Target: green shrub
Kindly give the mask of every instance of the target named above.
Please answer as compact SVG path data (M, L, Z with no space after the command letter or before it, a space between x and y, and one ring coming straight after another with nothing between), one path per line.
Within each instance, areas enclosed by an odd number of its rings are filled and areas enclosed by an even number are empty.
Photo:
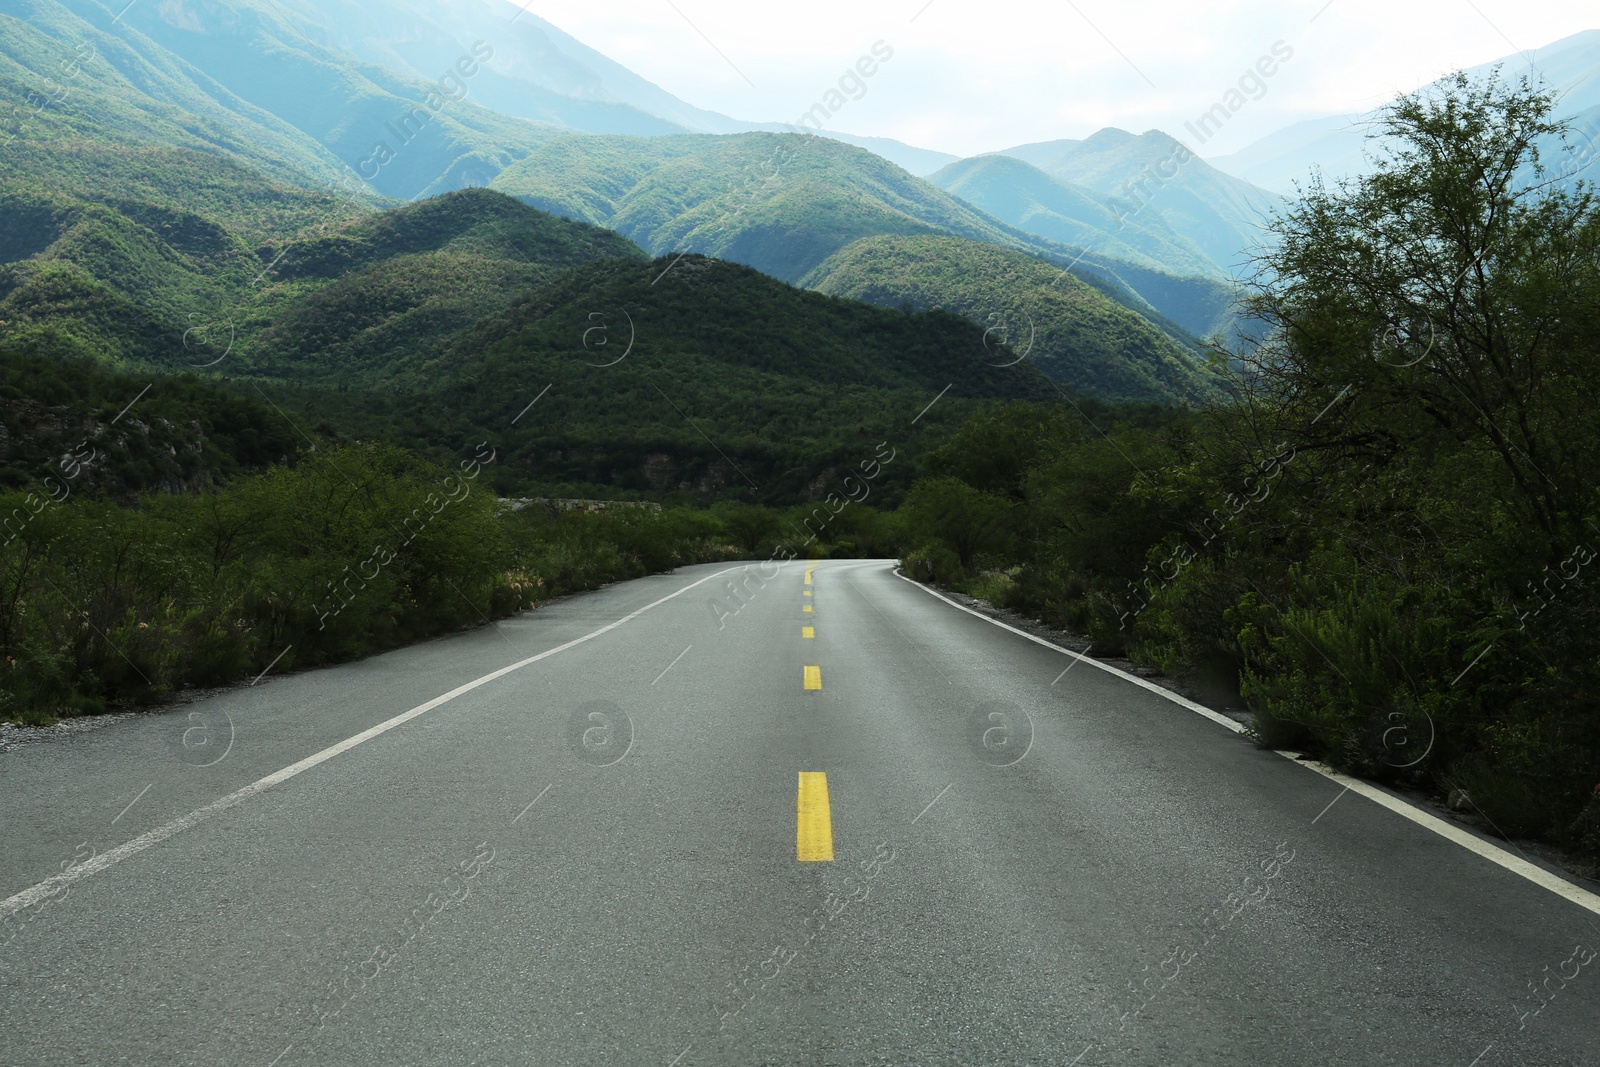
M361 445L324 452L298 467L272 469L204 494L152 496L130 506L103 499L80 499L28 509L23 494L0 500L31 517L0 552L0 645L9 659L0 674L0 715L31 722L162 699L181 686L222 684L256 675L276 660L279 671L345 660L524 609L555 596L682 565L727 557L721 522L701 512L623 507L595 514L507 510L478 482L385 446Z
M915 549L905 554L900 565L903 573L917 581L929 584L939 584L954 588L963 583L966 577L966 572L954 550L940 544Z

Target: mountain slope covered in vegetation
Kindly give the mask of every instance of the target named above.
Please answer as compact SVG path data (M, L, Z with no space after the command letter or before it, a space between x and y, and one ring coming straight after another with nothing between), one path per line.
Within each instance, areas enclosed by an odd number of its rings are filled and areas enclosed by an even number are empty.
M616 229L656 255L689 250L745 263L782 279L801 283L824 261L862 237L947 235L1026 253L1070 268L1115 300L1185 343L1227 324L1237 292L1218 274L1181 276L1093 251L1083 252L1010 226L868 152L827 139L790 134L746 134L733 137L557 137L499 176L494 187L547 211Z
M256 244L214 220L184 210L119 196L99 203L37 191L0 195L0 337L39 351L195 370L228 358L231 370L336 380L359 374L388 376L453 333L506 307L517 294L572 266L608 258L645 258L633 244L607 231L540 213L487 190L468 190L385 213L371 214L339 204L341 218L324 215L320 225Z
M1170 135L1154 129L1139 135L1108 127L1081 141L1061 140L1018 146L1000 153L1025 161L1051 177L1135 204L1144 213L1158 214L1169 227L1234 276L1250 275L1253 257L1262 251L1272 216L1285 205L1280 197L1215 169Z
M987 155L950 163L927 180L1007 223L1048 240L1091 250L1121 261L1172 274L1228 278L1228 272L1189 240L1171 229L1157 211L1143 212L1137 200L1124 200L1054 178L1022 160L1003 155Z
M1024 254L947 236L909 238L883 237L857 241L824 263L806 279L806 284L822 292L891 307L940 308L986 324L986 337L996 345L992 363L1022 356L1048 376L1081 394L1116 400L1171 402L1208 399L1215 388L1196 357L1138 316L1073 275ZM1001 355L998 345L1007 343L1015 356Z
M886 440L907 451L949 426L977 399L1049 400L1058 394L1031 366L993 367L1015 359L971 324L952 314L889 311L788 286L747 267L697 256L643 264L615 261L575 269L456 339L442 356L420 369L419 430L442 439L481 434L500 442L504 465L521 483L585 483L635 491L721 492L771 503L803 497L864 447Z
M974 240L1026 245L1027 235L1012 231L966 204L867 151L828 138L789 134L750 133L727 137L602 138L565 136L551 141L495 179L494 187L542 209L613 228L655 254L687 250L742 262L787 281L797 281L829 255L861 236L951 232Z

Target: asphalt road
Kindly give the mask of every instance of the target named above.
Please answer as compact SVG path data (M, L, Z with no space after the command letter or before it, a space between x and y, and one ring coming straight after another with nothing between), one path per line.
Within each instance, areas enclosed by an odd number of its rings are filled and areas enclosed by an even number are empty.
M580 596L500 624L346 666L265 680L183 708L0 755L0 1064L414 1065L471 1064L1435 1064L1462 1067L1600 1065L1600 918L1584 891L1556 892L1159 694L949 606L875 561L787 564L733 613L721 566L690 568Z

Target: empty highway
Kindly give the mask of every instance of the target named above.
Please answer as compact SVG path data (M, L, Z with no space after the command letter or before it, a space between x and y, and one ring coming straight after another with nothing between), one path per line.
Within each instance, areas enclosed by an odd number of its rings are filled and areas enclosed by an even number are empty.
M1219 1064L1591 1065L1600 1063L1600 903L1589 891L1459 829L1450 837L1404 803L1263 749L1202 710L966 612L896 575L889 560L701 566L608 587L483 628L333 668L259 680L179 708L0 755L0 1065L201 1065Z

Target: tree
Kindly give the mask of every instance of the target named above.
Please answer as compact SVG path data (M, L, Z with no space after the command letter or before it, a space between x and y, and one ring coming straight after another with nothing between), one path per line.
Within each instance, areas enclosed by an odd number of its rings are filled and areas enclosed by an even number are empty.
M777 535L779 527L778 515L766 508L748 505L735 505L716 512L722 523L741 549L753 555L757 553Z
M1265 254L1253 309L1269 328L1244 358L1244 402L1227 437L1238 453L1256 442L1287 441L1294 460L1268 507L1248 511L1233 559L1248 590L1229 614L1258 728L1276 743L1306 743L1339 764L1377 773L1432 774L1439 789L1462 787L1505 832L1556 832L1587 801L1599 752L1595 696L1600 690L1600 585L1595 582L1596 488L1600 486L1600 206L1589 186L1550 179L1539 148L1566 135L1548 94L1524 79L1508 83L1497 73L1477 82L1461 74L1396 101L1383 115L1373 172L1330 188L1319 179L1276 223L1280 243ZM1429 763L1422 765L1390 748L1394 716L1427 730Z
M963 569L968 568L979 553L1001 551L1011 537L1006 522L1013 505L1003 497L980 491L955 478L941 477L918 482L909 496L906 505L914 535L931 536L942 542L955 552Z
M1600 392L1600 212L1590 188L1564 189L1546 180L1538 144L1564 135L1565 124L1551 120L1552 97L1528 82L1504 83L1497 74L1479 83L1462 74L1394 102L1380 123L1384 139L1373 174L1329 188L1320 180L1276 225L1282 243L1263 258L1264 282L1251 307L1276 330L1247 362L1258 395L1296 414L1301 452L1323 450L1383 464L1441 441L1492 456L1518 509L1537 531L1541 563L1567 555L1592 498L1596 413L1592 398Z

